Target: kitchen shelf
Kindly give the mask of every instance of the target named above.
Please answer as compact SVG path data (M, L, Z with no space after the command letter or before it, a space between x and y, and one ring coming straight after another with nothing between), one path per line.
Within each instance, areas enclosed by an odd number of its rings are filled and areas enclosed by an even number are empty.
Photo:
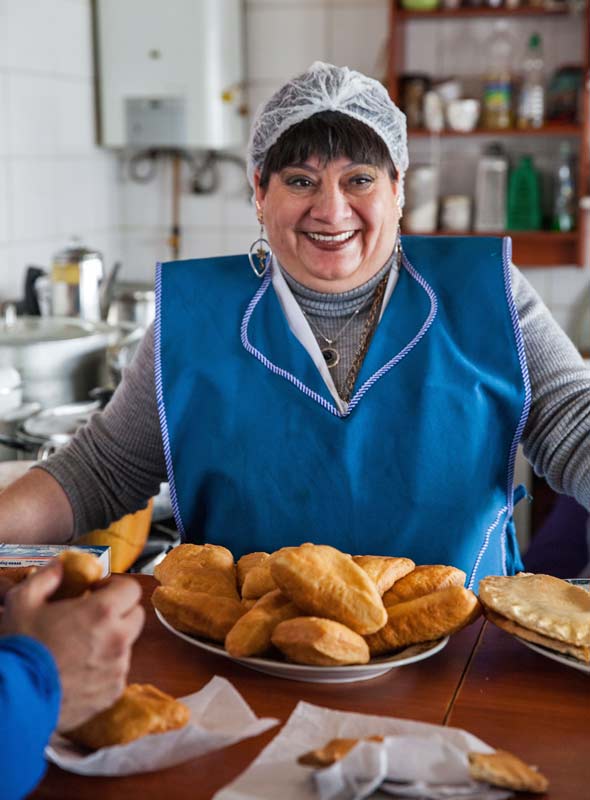
M540 128L536 129L532 128L524 129L511 128L507 129L491 129L477 128L470 132L461 132L448 129L443 130L438 133L433 133L425 129L408 129L408 136L413 137L422 138L434 136L449 137L470 137L474 136L491 137L495 138L504 137L569 136L581 136L584 130L582 125L572 124L550 123Z
M590 186L590 0L584 0L579 10L574 12L569 9L547 9L525 6L515 9L478 7L474 8L440 9L429 11L409 11L400 7L399 0L390 0L387 73L385 83L393 100L398 103L400 94L399 77L404 74L405 52L409 25L425 20L439 19L449 25L462 23L467 19L532 17L541 18L559 18L578 29L582 38L582 66L584 73L584 90L582 94L581 124L570 124L551 122L538 129L521 130L517 128L502 130L477 129L468 133L445 130L435 135L424 129L408 131L409 140L422 140L435 136L445 140L456 138L482 138L507 139L506 146L509 151L511 141L515 143L523 137L555 139L569 137L575 140L578 153L576 179L579 195L586 195ZM583 265L590 257L590 211L579 207L575 232L565 233L546 231L497 233L512 236L514 261L519 266L550 266ZM568 64L568 54L564 53L563 64ZM473 63L473 71L480 69L480 64Z
M403 9L397 10L399 21L429 19L448 19L493 17L497 18L504 17L547 17L563 16L574 13L566 9L559 9L551 10L525 6L514 9L508 9L503 7L495 8L487 8L482 6L474 8L442 9L436 9L429 11L411 11Z
M577 261L578 231L564 233L549 231L504 231L480 233L471 231L464 233L456 233L444 231L439 231L428 235L439 236L457 236L502 237L509 236L512 240L512 255L514 263L519 267L535 266L576 265Z

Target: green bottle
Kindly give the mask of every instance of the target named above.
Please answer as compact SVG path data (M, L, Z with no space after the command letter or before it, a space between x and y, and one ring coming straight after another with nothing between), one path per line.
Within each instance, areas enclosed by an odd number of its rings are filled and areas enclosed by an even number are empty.
M534 166L531 155L522 155L515 168L511 171L508 184L507 223L508 230L540 230L542 222L539 176Z

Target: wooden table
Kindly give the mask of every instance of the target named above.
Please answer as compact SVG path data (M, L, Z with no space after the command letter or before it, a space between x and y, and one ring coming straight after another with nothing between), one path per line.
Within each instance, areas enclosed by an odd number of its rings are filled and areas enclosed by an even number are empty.
M550 779L552 800L579 800L590 797L590 676L548 660L524 647L507 634L486 623L479 622L452 637L445 650L430 659L392 671L373 680L349 684L307 684L264 675L205 652L171 635L157 620L148 601L156 581L140 575L147 612L146 628L135 647L129 681L153 683L176 697L197 691L216 674L229 679L258 716L273 716L285 721L299 700L338 709L407 718L465 728L493 746L514 751L533 764L537 764ZM208 798L242 772L278 731L277 726L262 735L164 771L116 779L78 776L51 766L43 782L30 797L39 800L190 800Z

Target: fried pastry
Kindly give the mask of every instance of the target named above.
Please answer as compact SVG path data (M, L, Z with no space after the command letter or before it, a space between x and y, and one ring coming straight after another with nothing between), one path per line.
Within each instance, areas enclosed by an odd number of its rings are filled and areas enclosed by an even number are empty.
M481 614L481 606L475 594L471 591L459 586L452 586L412 600L401 602L387 608L388 622L382 629L371 635L365 637L370 649L371 656L379 655L397 649L427 641L435 640L454 633L475 620Z
M270 570L275 583L295 604L308 614L337 621L361 635L379 630L387 621L387 614L376 585L362 568L349 557L331 546L307 544L294 548L289 548L275 554L271 559Z
M271 646L271 636L276 626L281 622L301 615L301 610L278 590L268 593L258 600L252 608L238 620L226 636L225 643L226 650L234 657L249 657L264 654Z
M247 572L244 578L241 591L243 599L257 599L268 593L277 589L277 586L271 574L270 563L270 556L269 558L254 566Z
M362 739L354 738L339 738L328 741L323 747L302 754L297 760L300 765L316 768L322 768L330 766L345 757L352 748L361 741L383 742L383 736L370 736Z
M261 551L246 554L239 559L236 565L238 587L240 592L242 591L242 587L246 576L252 568L260 565L269 558L269 554Z
M91 553L73 548L61 552L56 558L62 562L63 572L61 583L51 597L51 601L78 597L88 590L102 579L102 566L97 556Z
M148 734L161 733L182 727L188 723L190 716L190 710L183 704L151 685L132 684L127 686L122 696L110 707L76 728L64 733L65 737L78 744L93 750L109 746L126 744Z
M369 661L369 649L363 638L346 626L333 620L310 616L308 617L296 617L280 623L275 627L271 637L272 643L291 661L302 664L321 666L364 664Z
M171 550L166 556L154 569L154 575L157 580L164 585L168 584L173 578L176 571L189 565L227 570L234 570L234 561L232 553L225 547L209 544L202 545L188 544L181 544Z
M410 559L398 557L372 556L370 555L363 555L359 556L353 556L353 561L364 570L375 583L379 594L382 595L394 585L395 583L413 570L415 566L414 562Z
M492 611L528 629L547 637L580 647L590 647L590 593L561 579L549 575L521 573L511 577L490 576L481 580L479 586L479 594L482 604Z
M239 601L239 595L237 589L235 573L233 566L229 569L203 566L188 563L184 565L180 565L175 571L170 573L168 579L164 585L185 589L194 592L201 592L221 597L227 597Z
M488 754L473 752L468 753L470 775L474 780L487 782L495 786L506 788L516 791L543 793L547 791L549 783L546 777L530 767L520 759L507 751L499 750Z
M452 566L442 565L417 565L414 570L398 581L383 596L383 604L387 607L399 602L417 598L452 585L464 586L466 575L463 571Z
M531 642L572 656L586 663L590 663L590 646L579 646L566 643L540 634L526 628L484 607L485 616L494 624L511 634Z
M151 598L154 606L176 630L183 632L205 637L217 642L224 642L226 636L238 619L244 614L245 610L240 601L229 598L213 596L207 593L195 592L171 586L159 586L154 591Z

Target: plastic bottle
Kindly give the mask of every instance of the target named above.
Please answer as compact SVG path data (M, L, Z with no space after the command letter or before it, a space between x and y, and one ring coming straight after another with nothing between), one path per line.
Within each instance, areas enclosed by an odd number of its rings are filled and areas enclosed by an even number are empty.
M544 64L541 38L539 34L535 33L530 36L522 68L522 82L519 94L517 110L517 127L522 129L529 128L538 128L543 127L545 116Z
M482 121L483 127L490 129L505 129L511 127L513 122L512 105L512 92L513 86L512 63L513 42L509 32L507 20L499 20L495 24L491 35L487 43L487 66L483 84Z
M514 169L510 172L508 187L508 230L540 230L542 220L539 178L530 155L523 155Z
M567 232L575 229L576 219L576 197L575 184L572 163L572 150L569 142L565 141L560 143L559 154L559 160L555 177L555 188L551 229L557 231Z
M475 190L475 209L474 230L478 232L498 232L506 230L507 214L507 206L508 158L502 145L494 142L485 148L477 164Z

